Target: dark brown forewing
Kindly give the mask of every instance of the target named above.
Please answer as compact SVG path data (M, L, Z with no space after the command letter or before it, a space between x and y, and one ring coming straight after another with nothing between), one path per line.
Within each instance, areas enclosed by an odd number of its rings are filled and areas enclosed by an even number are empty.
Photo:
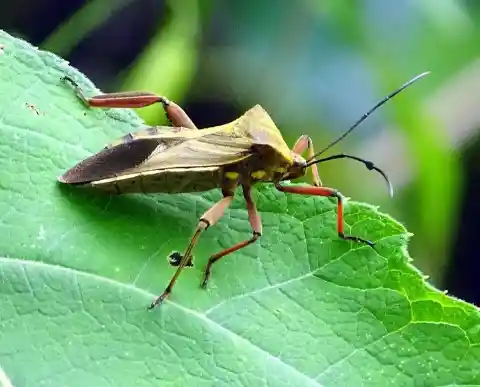
M116 176L126 170L137 166L147 159L151 154L159 145L159 141L150 139L137 139L136 141L120 144L113 147L105 149L94 155L82 161L58 178L59 181L69 184L83 184L98 180Z

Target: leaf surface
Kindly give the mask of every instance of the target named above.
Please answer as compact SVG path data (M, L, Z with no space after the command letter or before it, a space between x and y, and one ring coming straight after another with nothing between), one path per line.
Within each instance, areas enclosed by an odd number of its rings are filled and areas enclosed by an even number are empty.
M39 50L2 32L0 42L4 47L0 60L0 215L0 367L3 371L1 382L19 386L156 386L160 385L311 386L434 386L479 385L479 312L472 306L447 296L428 286L410 263L406 248L409 235L402 225L368 205L348 201L345 216L348 232L377 241L376 250L339 240L335 231L336 213L334 200L283 194L270 187L260 187L253 192L263 220L264 234L259 242L215 264L208 290L198 288L208 256L251 236L246 210L240 194L222 221L203 235L195 252L195 265L182 274L168 302L151 312L145 311L154 296L162 291L175 270L166 259L172 251L184 249L201 214L222 196L216 190L204 194L111 196L57 184L56 177L82 159L101 149L107 143L145 124L130 110L87 109L60 79L64 74L75 78L89 95L98 92L82 74L54 55Z

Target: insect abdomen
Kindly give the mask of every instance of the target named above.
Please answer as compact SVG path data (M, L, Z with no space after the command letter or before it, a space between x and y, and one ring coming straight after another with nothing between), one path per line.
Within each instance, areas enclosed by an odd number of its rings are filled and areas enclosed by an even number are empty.
M202 168L175 168L158 171L151 171L132 174L90 182L88 185L100 190L115 194L138 193L173 193L202 192L221 187L222 176L220 167L204 167Z

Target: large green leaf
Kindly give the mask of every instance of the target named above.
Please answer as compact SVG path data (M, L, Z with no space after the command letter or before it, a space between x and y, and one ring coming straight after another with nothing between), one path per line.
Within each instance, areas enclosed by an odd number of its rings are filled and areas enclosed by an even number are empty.
M90 93L98 92L83 75L52 54L38 51L26 43L1 32L0 42L4 47L0 60L0 151L2 166L0 173L0 371L0 384L20 386L156 386L160 385L339 386L432 386L479 385L479 312L472 306L451 298L425 284L420 274L409 264L406 249L408 234L402 225L368 205L348 202L345 217L350 232L378 241L376 250L339 240L335 231L335 204L332 200L281 194L268 186L254 191L264 226L264 235L259 243L232 255L215 266L209 288L205 291L199 288L203 268L210 254L251 236L243 202L239 197L221 222L204 234L195 253L195 267L184 271L169 301L151 313L145 309L155 295L161 292L175 269L166 260L172 250L183 250L202 212L220 198L220 193L113 197L58 185L55 177L111 140L143 125L132 111L86 109L60 79L65 73L75 78Z

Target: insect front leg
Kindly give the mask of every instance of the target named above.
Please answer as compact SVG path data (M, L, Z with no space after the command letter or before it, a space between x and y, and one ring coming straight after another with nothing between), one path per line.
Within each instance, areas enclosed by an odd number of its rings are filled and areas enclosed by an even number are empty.
M87 97L77 83L69 77L61 78L72 85L78 97L85 104L90 107L117 108L139 108L148 106L157 103L161 103L170 122L175 126L195 129L197 128L185 112L180 106L169 100L165 97L156 95L148 92L123 92L102 94L91 97Z
M218 253L210 257L206 266L203 280L201 286L205 288L206 287L211 273L211 269L212 265L223 257L231 253L247 246L257 241L260 237L262 233L262 226L260 217L257 211L256 206L251 196L251 191L250 187L242 186L243 190L244 197L246 201L249 219L253 233L252 237L249 239L238 243L231 247L221 251Z
M283 192L290 193L305 195L310 195L331 197L335 197L337 200L337 231L339 237L345 240L351 240L357 242L364 243L374 248L374 243L368 240L355 236L345 235L344 231L343 206L343 195L338 191L334 189L326 187L302 186L283 186L278 183L275 185L278 190Z
M296 142L293 148L292 147L292 152L300 155L308 149L308 158L313 160L315 153L312 139L307 135L302 135ZM317 164L313 164L311 167L313 178L313 182L315 186L322 186L321 180L319 176L318 168Z
M165 300L171 292L183 268L190 262L193 249L197 243L201 233L209 227L214 225L223 216L225 209L229 207L233 200L234 193L229 191L224 193L224 197L201 216L201 217L194 234L186 250L181 259L177 269L163 293L153 301L148 309L151 309Z

